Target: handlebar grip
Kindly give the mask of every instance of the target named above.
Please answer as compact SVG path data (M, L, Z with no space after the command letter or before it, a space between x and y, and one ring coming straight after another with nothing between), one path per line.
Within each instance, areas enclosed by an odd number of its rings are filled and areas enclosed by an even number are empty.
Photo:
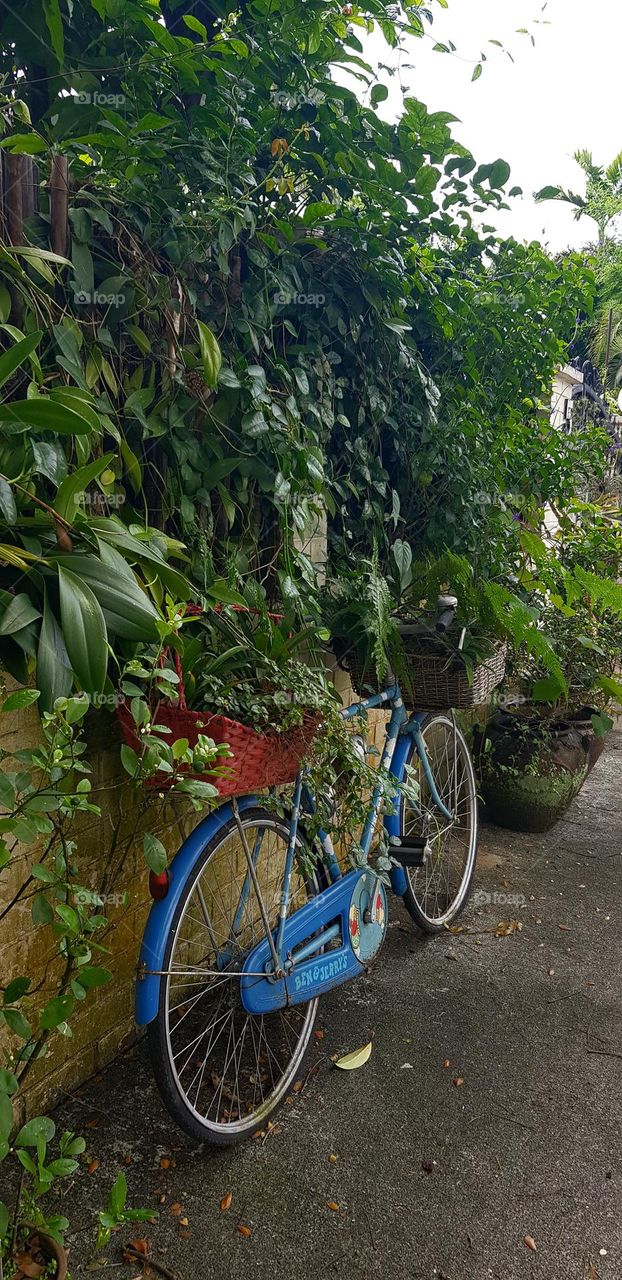
M455 608L449 608L442 611L436 621L435 628L438 633L443 633L449 629L453 622L455 617Z

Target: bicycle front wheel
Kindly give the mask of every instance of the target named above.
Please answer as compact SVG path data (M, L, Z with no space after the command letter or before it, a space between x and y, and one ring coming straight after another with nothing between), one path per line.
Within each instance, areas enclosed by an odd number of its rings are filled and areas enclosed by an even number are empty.
M253 1017L244 1010L240 995L240 973L247 955L266 935L266 919L272 931L277 924L282 893L289 832L288 824L265 810L251 808L239 815L243 838L234 818L227 822L205 848L190 874L176 911L166 951L158 1014L149 1027L149 1045L155 1078L167 1108L180 1127L196 1140L226 1146L243 1140L264 1127L285 1099L299 1075L316 1019L318 999L261 1017ZM294 869L288 913L301 906L318 888L316 876ZM249 874L245 845L254 863L256 884Z
M405 841L416 836L427 838L430 852L423 867L406 869L408 886L404 895L404 902L417 927L426 934L437 934L453 922L466 905L474 876L477 848L478 818L476 785L472 761L465 738L449 714L429 714L422 723L421 731L431 772L439 797L454 817L447 820L435 803L414 741L409 763L411 780L419 785L418 802L403 797L401 801L401 838Z

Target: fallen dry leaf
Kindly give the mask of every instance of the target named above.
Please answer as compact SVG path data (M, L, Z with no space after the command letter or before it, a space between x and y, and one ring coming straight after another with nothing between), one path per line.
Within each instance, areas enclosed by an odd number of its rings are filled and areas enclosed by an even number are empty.
M127 1167L128 1166L132 1163L132 1157L129 1153L124 1156L124 1163Z
M186 1240L190 1239L192 1236L192 1232L189 1230L181 1230L180 1233L180 1238Z
M98 1159L93 1159L88 1166L87 1172L91 1176L99 1167L100 1163Z
M372 1051L372 1041L361 1048L337 1059L335 1064L339 1069L350 1070L356 1069L362 1066L368 1061Z
M433 1171L433 1162L428 1160L422 1160L421 1163L421 1167L423 1171L427 1174L431 1174Z
M448 1068L450 1065L450 1059L446 1058L443 1063L443 1068Z
M561 924L557 927L562 931L572 931L572 928L573 927Z
M537 1246L535 1241L533 1237L527 1234L526 1234L523 1241L526 1247L535 1252L537 1251Z
M133 1239L128 1242L133 1250L145 1256L148 1254L148 1241L145 1239Z
M293 1092L296 1093L301 1091L302 1087L302 1082L301 1080L297 1080L293 1086Z
M180 1225L184 1227L188 1227L189 1225L189 1221L187 1217L184 1217L180 1218Z
M252 1228L251 1228L244 1224L237 1224L237 1231L242 1235L247 1238L252 1236Z
M176 1202L170 1205L170 1212L175 1216L181 1215L182 1211L182 1207L180 1203Z
M496 927L495 934L498 937L503 937L508 936L514 933L522 931L523 925L521 921L511 919L507 921L500 921Z
M330 1163L336 1163L338 1158L336 1154L330 1154L328 1158Z
M171 1163L170 1159L163 1156L160 1160L160 1168L164 1169L168 1169L170 1167Z
M323 1039L325 1034L324 1030L320 1029L316 1029L314 1033L316 1039L321 1040Z
M452 1082L455 1087L460 1087L463 1085L464 1081L463 1077L455 1076Z
M228 1211L231 1207L233 1196L231 1190L220 1200L220 1210L224 1212Z
M594 1264L590 1262L588 1270L588 1280L598 1280L598 1274L596 1268Z
M338 1212L340 1208L339 1204L334 1201L330 1201L326 1203L328 1209L334 1212Z

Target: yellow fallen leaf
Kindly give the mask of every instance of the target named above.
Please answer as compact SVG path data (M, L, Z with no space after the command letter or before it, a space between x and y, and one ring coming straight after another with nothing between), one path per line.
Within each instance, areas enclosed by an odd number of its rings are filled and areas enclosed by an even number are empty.
M224 1212L228 1211L231 1206L233 1197L231 1190L220 1200L220 1210Z
M334 1212L338 1212L340 1208L339 1204L334 1201L330 1201L326 1203L328 1209Z
M372 1049L372 1041L361 1048L337 1059L335 1065L341 1069L350 1070L358 1068L365 1064L369 1059Z
M252 1236L252 1228L244 1224L237 1224L236 1230L244 1237L248 1238Z

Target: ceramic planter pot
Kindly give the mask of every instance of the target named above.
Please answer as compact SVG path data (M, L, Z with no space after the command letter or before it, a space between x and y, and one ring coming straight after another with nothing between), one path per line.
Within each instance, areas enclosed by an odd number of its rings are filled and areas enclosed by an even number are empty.
M475 731L476 758L479 768L481 794L486 804L486 816L498 825L517 831L542 832L549 830L560 820L579 791L587 776L590 758L588 738L568 721L547 722L539 718L500 712L492 717L483 731Z
M569 721L580 735L588 744L588 775L602 755L604 749L606 736L596 736L592 722L592 715L598 714L595 708L585 706L568 716Z
M21 1229L17 1255L15 1259L17 1266L16 1280L25 1280L36 1273L32 1269L40 1264L44 1267L51 1262L56 1262L56 1271L54 1275L54 1280L66 1280L68 1268L67 1251L46 1233L39 1229L26 1225Z

